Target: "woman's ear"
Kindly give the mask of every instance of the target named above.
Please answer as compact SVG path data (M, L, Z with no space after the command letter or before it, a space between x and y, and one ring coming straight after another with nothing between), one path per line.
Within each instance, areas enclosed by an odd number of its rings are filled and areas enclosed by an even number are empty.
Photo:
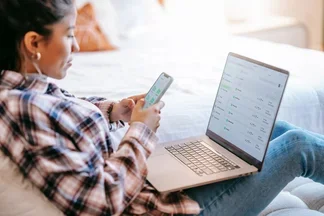
M31 32L27 32L24 37L23 42L27 52L33 54L35 54L39 48L40 44L40 43L43 39L43 36L33 31L29 31Z

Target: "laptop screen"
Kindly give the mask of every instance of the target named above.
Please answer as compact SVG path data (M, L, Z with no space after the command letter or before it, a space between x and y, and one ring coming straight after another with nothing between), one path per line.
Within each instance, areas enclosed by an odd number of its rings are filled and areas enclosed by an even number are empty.
M235 54L230 54L227 59L222 78L219 87L208 126L208 131L220 138L224 141L225 145L228 145L236 150L244 152L258 161L263 161L273 127L277 114L288 77L288 72Z

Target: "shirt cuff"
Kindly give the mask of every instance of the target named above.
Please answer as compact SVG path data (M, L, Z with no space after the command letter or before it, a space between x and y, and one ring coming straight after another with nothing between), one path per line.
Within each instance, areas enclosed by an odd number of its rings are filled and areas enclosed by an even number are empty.
M123 121L119 120L120 121L112 122L108 122L109 129L112 133L113 132L121 128L125 127L125 123Z
M145 149L147 154L146 156L148 157L153 151L158 141L158 138L155 133L144 124L145 123L139 122L132 122L128 130L125 135L124 140L126 139L127 140L128 138L137 140L144 148Z

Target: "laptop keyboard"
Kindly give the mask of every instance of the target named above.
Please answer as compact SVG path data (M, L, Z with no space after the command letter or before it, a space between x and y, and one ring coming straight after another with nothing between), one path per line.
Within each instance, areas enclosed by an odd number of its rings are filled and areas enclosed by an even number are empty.
M190 142L184 143L171 146L164 148L167 150L184 164L192 170L199 176L203 176L204 174L209 175L230 170L238 169L240 167L219 153L211 150L204 145L202 141L198 140L200 141Z

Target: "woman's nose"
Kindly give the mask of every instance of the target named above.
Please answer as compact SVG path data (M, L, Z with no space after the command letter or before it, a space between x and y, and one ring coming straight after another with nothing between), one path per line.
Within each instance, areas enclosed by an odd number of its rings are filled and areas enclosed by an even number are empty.
M80 48L78 43L75 37L72 44L72 52L79 52Z

